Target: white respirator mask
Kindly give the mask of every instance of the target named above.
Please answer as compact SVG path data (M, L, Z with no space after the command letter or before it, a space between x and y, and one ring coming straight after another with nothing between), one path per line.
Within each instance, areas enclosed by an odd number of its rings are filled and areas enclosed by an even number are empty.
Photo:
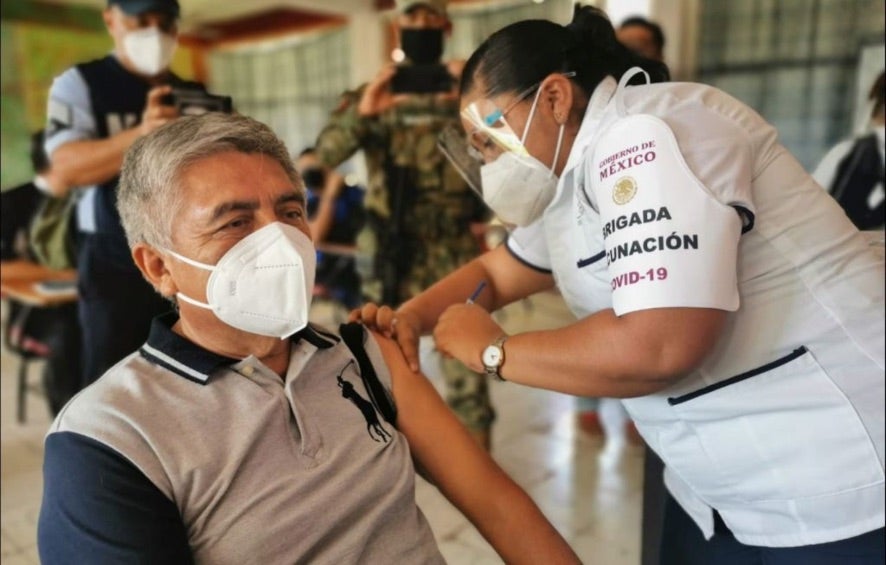
M526 226L538 219L543 213L554 197L558 180L552 169L556 164L560 151L566 124L561 124L552 165L548 168L525 150L525 140L536 109L540 91L539 88L533 101L526 124L519 142L519 150L506 150L493 161L482 165L480 169L483 199L503 222L520 226Z
M134 68L140 73L146 76L155 76L168 69L177 45L176 38L154 27L149 27L130 31L123 37L123 46L127 56Z
M206 284L206 298L209 304L198 301L179 292L176 296L189 304L212 310L219 319L228 325L246 332L284 339L307 327L315 275L316 251L309 237L295 227L275 221L248 235L228 250L214 266L198 262L168 250L165 251L187 264L212 272Z

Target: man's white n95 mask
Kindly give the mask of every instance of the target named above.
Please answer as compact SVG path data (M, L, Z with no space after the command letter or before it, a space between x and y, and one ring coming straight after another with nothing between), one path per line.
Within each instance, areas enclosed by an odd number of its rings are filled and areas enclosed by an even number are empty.
M123 46L130 61L137 71L147 76L156 76L168 68L177 45L176 39L155 27L150 27L131 31L123 37Z
M277 221L257 230L241 240L228 250L214 266L198 262L168 250L170 254L184 262L199 268L212 271L206 286L207 305L179 292L176 297L193 305L212 310L218 318L230 326L251 333L285 339L307 326L315 275L316 253L311 240L297 228Z

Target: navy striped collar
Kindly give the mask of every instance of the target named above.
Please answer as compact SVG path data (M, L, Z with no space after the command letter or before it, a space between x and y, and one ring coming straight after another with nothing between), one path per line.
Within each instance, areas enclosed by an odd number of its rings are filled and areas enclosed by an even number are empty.
M178 313L172 312L154 318L147 341L139 350L140 355L151 362L199 384L206 384L213 372L221 368L230 366L243 360L227 357L207 350L173 331L172 326L179 320ZM339 337L310 325L289 338L294 344L302 339L314 346L323 349L331 347L339 341Z

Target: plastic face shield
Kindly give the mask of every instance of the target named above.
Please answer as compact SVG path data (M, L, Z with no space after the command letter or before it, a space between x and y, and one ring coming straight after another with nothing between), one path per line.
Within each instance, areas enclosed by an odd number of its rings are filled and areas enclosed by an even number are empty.
M437 146L460 174L472 190L482 198L483 194L480 169L485 160L474 147L469 144L462 129L453 125L449 125L439 134ZM501 226L507 233L507 237L516 237L514 230L516 226L495 220L495 224ZM518 237L517 242L521 243Z
M483 198L480 168L483 162L482 156L467 142L463 131L454 125L450 124L440 134L437 141L437 146L464 179L473 191Z
M438 139L438 147L475 192L482 197L482 188L480 168L484 163L492 162L505 151L511 151L524 155L528 155L521 139L505 120L505 115L520 102L524 100L538 88L539 83L520 93L504 110L488 99L479 100L469 105L460 114L471 125L467 138L460 128L451 125L444 129Z
M506 151L520 155L530 155L524 145L526 130L535 112L534 104L521 134L517 135L506 119L507 114L539 89L543 81L539 81L520 93L503 109L487 97L477 100L467 105L461 112L461 118L468 123L467 139L460 139L452 131L442 133L438 145L476 191L481 193L479 167L484 163L491 163ZM575 71L560 73L566 77L575 77ZM472 157L477 163L470 165L465 157Z
M523 137L525 131L518 135L506 120L506 115L517 105L538 89L540 83L532 86L521 93L503 109L489 99L480 99L470 104L462 110L461 115L471 126L468 136L472 146L476 148L477 154L484 162L494 161L501 153L507 151L522 155L529 155L523 144Z

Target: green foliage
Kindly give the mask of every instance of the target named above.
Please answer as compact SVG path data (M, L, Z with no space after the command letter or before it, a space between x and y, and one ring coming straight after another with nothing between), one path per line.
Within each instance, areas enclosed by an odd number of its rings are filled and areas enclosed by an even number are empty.
M99 24L98 30L89 30L87 26L70 24L84 18L86 14L82 8L75 9L75 17L63 15L67 8L57 6L50 10L44 10L46 23L37 22L35 14L11 10L8 6L20 4L16 2L3 2L3 20L0 24L0 62L2 66L2 94L0 98L0 157L4 166L0 169L0 188L7 189L26 181L34 175L28 158L30 134L45 125L48 93L53 78L75 63L103 56L111 49L112 43L104 29L99 10L89 10L88 14ZM63 12L57 13L50 17L49 12ZM10 17L12 11L16 17Z

